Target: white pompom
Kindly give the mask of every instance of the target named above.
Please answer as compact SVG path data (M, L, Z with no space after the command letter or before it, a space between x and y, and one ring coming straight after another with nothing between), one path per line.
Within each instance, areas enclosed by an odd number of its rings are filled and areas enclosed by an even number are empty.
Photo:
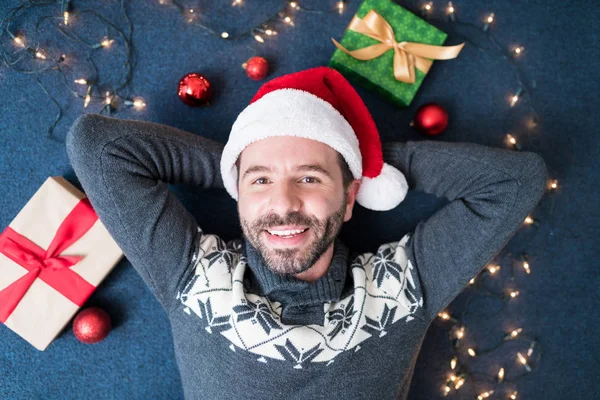
M379 211L385 211L393 209L404 200L409 188L405 177L399 170L388 164L384 163L381 173L374 178L362 177L361 184L356 200L360 205L368 209Z

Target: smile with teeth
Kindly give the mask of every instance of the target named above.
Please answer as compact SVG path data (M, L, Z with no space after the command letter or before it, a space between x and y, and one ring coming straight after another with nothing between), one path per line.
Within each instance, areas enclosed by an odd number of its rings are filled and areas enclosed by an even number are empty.
M266 231L272 235L274 235L283 238L291 238L297 235L298 234L305 232L308 228L301 230L285 230L281 231L273 230L268 230Z

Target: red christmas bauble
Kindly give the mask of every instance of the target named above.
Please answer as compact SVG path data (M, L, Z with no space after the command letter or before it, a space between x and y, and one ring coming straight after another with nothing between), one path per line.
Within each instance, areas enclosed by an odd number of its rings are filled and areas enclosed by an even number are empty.
M418 108L416 112L413 120L411 123L412 126L425 135L434 136L443 132L446 128L448 124L448 113L443 107L435 103L427 103Z
M82 342L88 344L96 343L104 339L109 333L112 327L110 316L103 310L97 307L90 307L79 312L73 321L73 332L77 339Z
M209 102L212 97L212 86L208 79L199 73L192 72L192 73L187 74L179 81L178 95L181 100L186 104L193 107L197 107L211 104Z
M242 65L245 69L248 77L254 80L261 80L265 78L268 74L269 69L269 65L266 59L260 56L251 57L247 62Z

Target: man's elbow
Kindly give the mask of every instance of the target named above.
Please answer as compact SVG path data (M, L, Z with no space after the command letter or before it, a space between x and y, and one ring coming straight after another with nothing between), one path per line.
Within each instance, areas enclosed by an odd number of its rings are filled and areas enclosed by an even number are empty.
M103 146L100 125L105 117L95 114L83 114L76 119L68 131L65 139L66 149L69 160L77 175L82 171L91 172L99 162L101 147Z

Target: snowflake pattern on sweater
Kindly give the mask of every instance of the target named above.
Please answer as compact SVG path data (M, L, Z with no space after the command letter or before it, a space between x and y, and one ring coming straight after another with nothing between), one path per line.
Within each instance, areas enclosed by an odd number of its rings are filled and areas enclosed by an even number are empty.
M236 239L226 242L216 235L204 234L200 236L199 254L194 254L194 275L177 296L187 314L203 319L207 334L219 333L231 342L229 348L233 351L240 349L256 354L258 362L266 363L272 360L279 360L293 363L295 369L302 369L303 364L309 362L324 362L329 366L340 352L360 350L360 343L369 338L383 337L391 325L401 320L407 323L423 316L423 297L414 268L407 256L405 246L411 234L407 234L398 242L380 245L375 253L364 253L354 258L349 267L354 281L354 292L337 301L323 303L325 318L324 326L316 325L288 325L281 322L281 304L267 297L245 292L243 282L247 261L243 251L242 239Z

